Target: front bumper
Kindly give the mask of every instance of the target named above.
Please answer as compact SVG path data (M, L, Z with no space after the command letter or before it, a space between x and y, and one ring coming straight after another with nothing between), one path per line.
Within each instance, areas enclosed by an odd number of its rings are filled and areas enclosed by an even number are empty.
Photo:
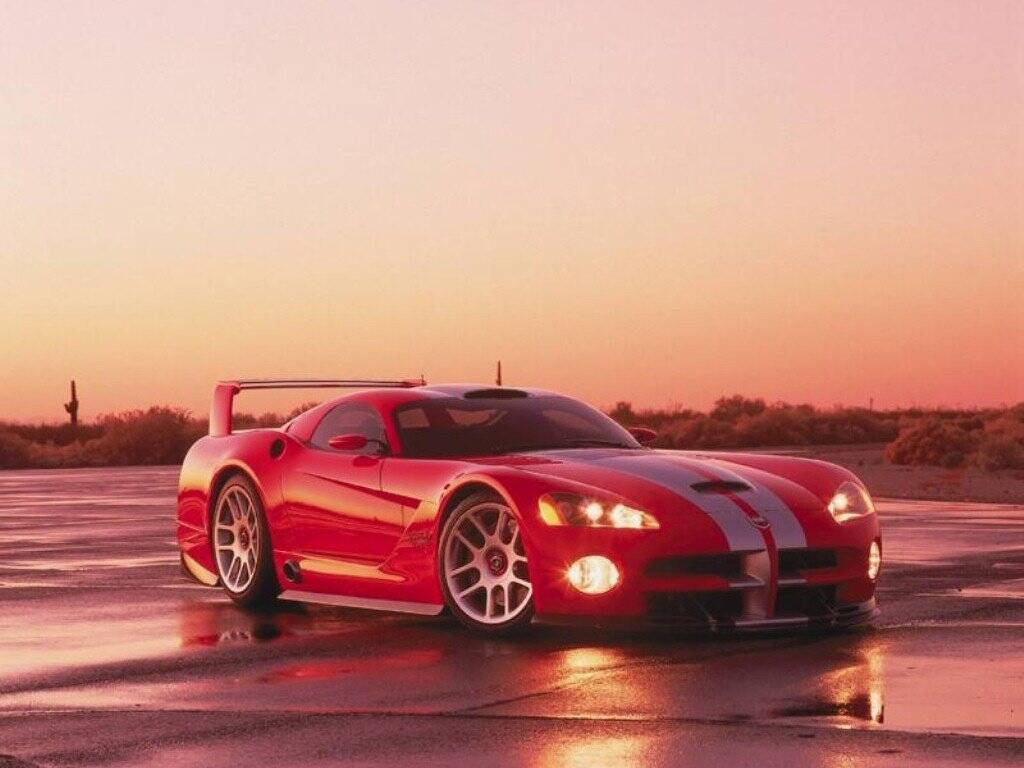
M714 619L679 621L674 623L657 621L646 618L639 622L633 617L616 617L544 614L536 618L537 623L547 625L577 627L584 626L615 630L669 631L674 635L724 635L801 632L853 629L871 626L880 613L873 598L862 603L841 606L828 613L800 616L777 616L761 618Z
M743 552L696 548L681 552L671 540L660 536L590 534L560 528L558 546L530 553L530 570L538 622L617 627L664 627L676 632L722 633L853 627L868 624L879 614L874 600L875 582L866 576L870 544L877 539L877 526L845 526L840 535L820 538L804 548L765 549ZM621 575L621 583L603 595L584 595L572 587L565 577L567 565L583 554L600 554L614 561Z

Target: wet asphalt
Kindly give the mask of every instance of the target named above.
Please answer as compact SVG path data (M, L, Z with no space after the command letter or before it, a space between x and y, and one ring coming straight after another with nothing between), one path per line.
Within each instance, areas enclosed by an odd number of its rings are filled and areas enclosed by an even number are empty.
M259 614L241 612L217 591L188 582L180 573L173 537L176 467L0 472L0 767L37 765L172 766L268 765L695 766L1024 765L1024 506L880 501L885 551L879 598L883 614L874 630L849 634L696 639L536 627L528 637L505 640L478 638L448 620L294 605Z

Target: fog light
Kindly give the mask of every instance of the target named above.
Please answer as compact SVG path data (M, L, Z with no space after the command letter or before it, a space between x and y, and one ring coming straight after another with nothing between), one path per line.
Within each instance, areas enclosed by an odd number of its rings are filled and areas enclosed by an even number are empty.
M873 541L870 548L869 553L867 573L868 577L872 580L876 579L880 570L881 560L881 554L879 545L877 541Z
M566 575L568 580L575 588L584 593L594 595L605 593L618 584L620 578L618 569L612 561L602 556L586 556L575 561L569 568Z

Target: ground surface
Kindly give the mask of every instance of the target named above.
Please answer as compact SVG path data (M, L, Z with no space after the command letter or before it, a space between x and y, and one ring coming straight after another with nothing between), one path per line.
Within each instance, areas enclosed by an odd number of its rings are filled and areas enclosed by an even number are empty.
M886 557L879 594L883 616L876 631L856 635L699 640L538 631L526 639L494 641L473 636L445 621L331 609L295 607L263 615L242 614L216 592L187 583L179 574L173 539L174 468L0 472L0 767L68 764L176 766L351 764L380 765L692 766L1021 765L1024 759L1024 507L908 502L881 502Z

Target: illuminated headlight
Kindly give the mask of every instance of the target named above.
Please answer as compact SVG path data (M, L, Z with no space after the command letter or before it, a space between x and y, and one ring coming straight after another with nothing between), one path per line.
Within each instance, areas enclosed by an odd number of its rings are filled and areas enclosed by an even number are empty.
M539 512L542 520L549 525L558 526L608 527L624 529L659 529L659 523L652 515L620 503L604 502L569 493L549 493L539 499Z
M881 562L881 555L879 543L873 540L869 552L867 574L870 580L876 579L880 570Z
M828 509L836 521L841 523L871 514L875 511L870 495L863 487L850 481L843 482L828 504Z
M567 580L578 590L586 594L593 595L603 594L617 585L620 579L619 571L612 561L602 556L591 555L581 558L572 563L566 573Z

